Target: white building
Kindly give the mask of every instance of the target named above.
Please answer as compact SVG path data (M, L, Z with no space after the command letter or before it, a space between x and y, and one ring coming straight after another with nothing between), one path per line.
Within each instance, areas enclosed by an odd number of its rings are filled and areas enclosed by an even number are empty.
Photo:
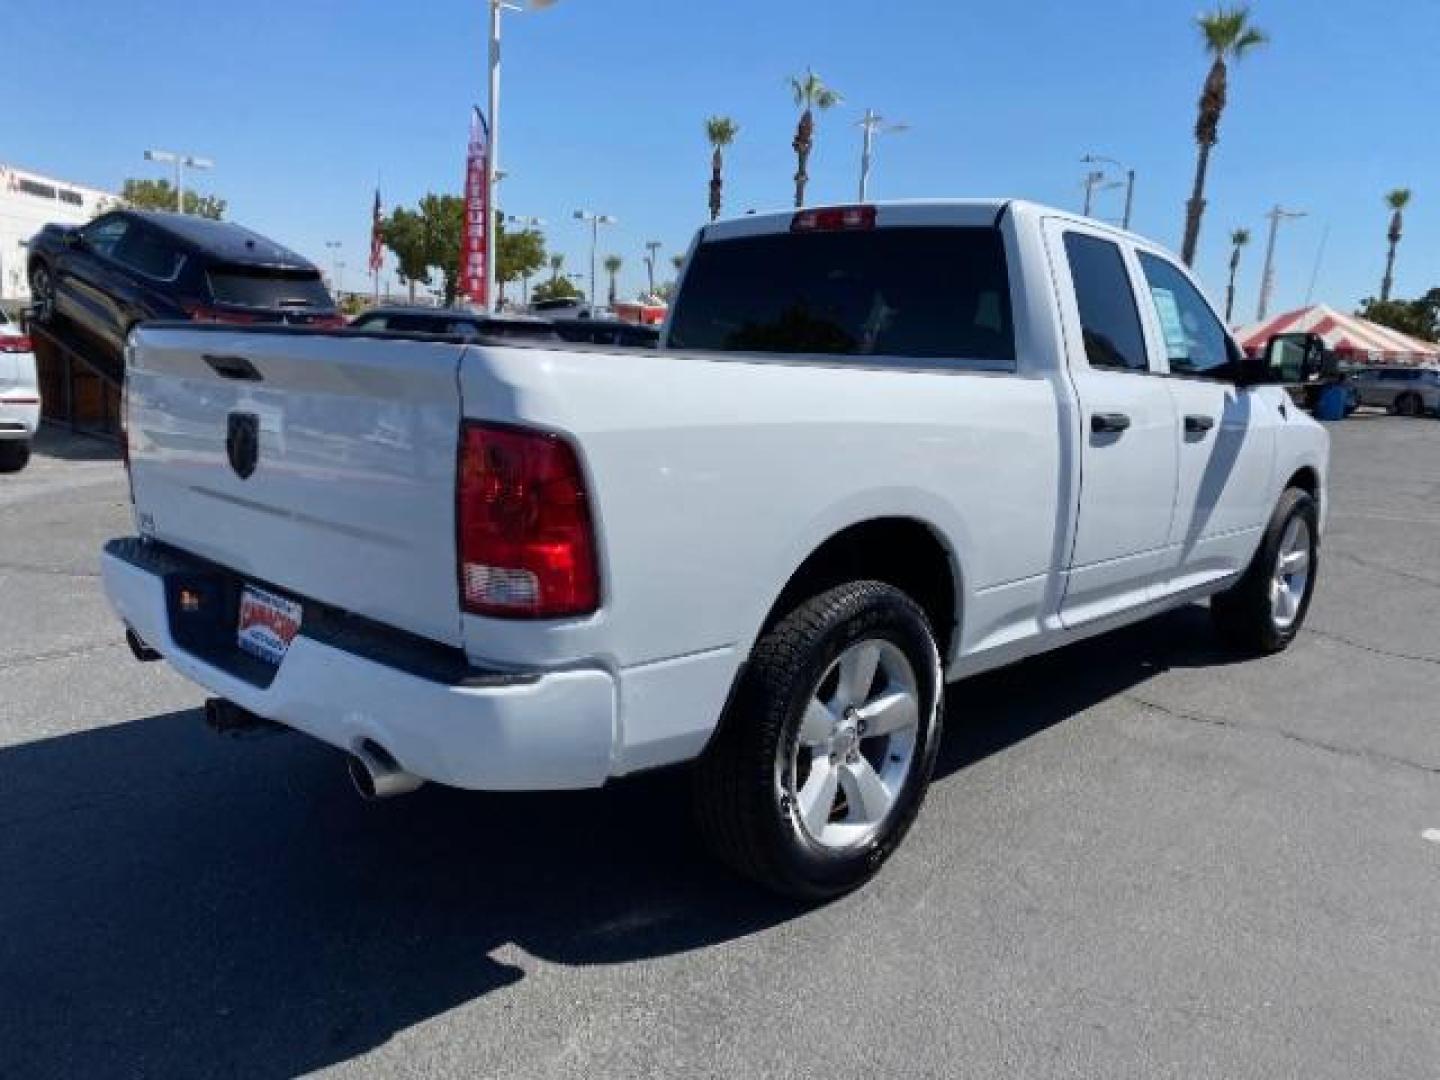
M82 224L120 200L112 193L56 179L22 169L0 164L0 300L29 300L29 288L26 271L28 241L46 223Z

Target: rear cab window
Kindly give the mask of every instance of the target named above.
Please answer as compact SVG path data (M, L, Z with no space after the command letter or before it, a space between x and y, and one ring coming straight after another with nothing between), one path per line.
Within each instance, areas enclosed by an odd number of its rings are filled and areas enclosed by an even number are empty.
M257 309L331 309L333 302L317 271L268 269L261 267L229 266L210 266L206 274L214 301L218 303Z
M1062 239L1072 281L1087 361L1092 368L1143 373L1149 371L1149 361L1134 292L1121 249L1115 242L1081 232L1066 231Z
M702 241L686 267L684 282L670 319L667 346L675 350L815 355L918 362L971 361L986 369L1014 370L1016 354L1005 243L998 228L973 226L885 225L879 227L803 232L772 232Z

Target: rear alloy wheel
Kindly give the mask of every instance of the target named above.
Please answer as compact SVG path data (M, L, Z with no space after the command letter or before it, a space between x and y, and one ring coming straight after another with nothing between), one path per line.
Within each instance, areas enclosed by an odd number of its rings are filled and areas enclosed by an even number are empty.
M1315 586L1319 560L1318 517L1314 500L1306 491L1290 488L1282 496L1249 569L1232 588L1211 598L1211 615L1222 634L1237 646L1256 653L1274 653L1286 648L1297 634L1307 614Z
M908 596L888 584L860 580L834 588L800 605L758 641L718 733L696 768L696 811L701 829L716 854L736 870L781 893L812 899L834 897L866 882L898 846L919 811L933 766L942 724L940 659L926 615Z

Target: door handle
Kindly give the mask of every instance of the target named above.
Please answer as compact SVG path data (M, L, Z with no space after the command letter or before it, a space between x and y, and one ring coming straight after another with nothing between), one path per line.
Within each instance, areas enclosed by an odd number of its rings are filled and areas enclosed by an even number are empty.
M1192 414L1184 417L1184 429L1187 434L1202 434L1212 429L1215 422L1211 416Z
M1091 429L1093 433L1120 433L1129 428L1131 421L1127 414L1120 413L1096 413L1091 414Z
M222 378L244 381L261 381L263 377L250 361L244 357L205 354L202 359Z

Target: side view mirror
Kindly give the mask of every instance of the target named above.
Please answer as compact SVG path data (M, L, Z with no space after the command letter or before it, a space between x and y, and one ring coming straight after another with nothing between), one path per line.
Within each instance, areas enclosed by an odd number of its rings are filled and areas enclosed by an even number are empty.
M1302 385L1333 377L1338 373L1338 360L1326 350L1321 336L1311 333L1277 334L1270 338L1258 366L1263 375L1258 381Z

